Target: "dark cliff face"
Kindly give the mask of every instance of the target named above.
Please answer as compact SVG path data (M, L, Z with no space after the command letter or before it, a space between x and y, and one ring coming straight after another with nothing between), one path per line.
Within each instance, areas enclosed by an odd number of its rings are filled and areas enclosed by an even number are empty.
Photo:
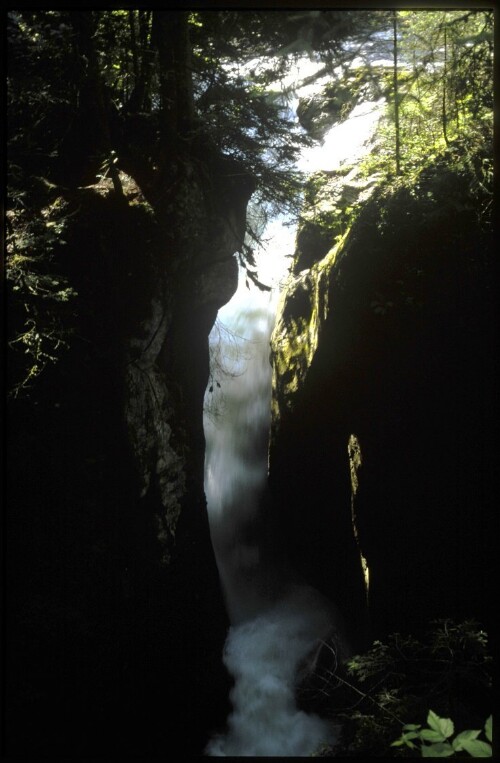
M491 234L484 224L485 198L468 171L453 171L444 163L421 175L412 185L402 182L392 189L379 191L366 203L350 231L321 261L291 279L273 337L274 389L274 417L270 458L270 482L288 553L306 578L336 602L357 635L371 636L396 630L416 632L435 617L476 618L488 628L491 624L493 548L493 444L494 302ZM369 567L369 608L365 611L360 552Z
M46 209L56 209L65 222L64 241L56 250L54 267L79 294L66 318L72 330L70 348L41 374L29 397L13 399L9 405L8 506L7 527L9 584L7 592L9 670L7 677L9 753L61 755L200 753L214 727L225 719L228 681L220 659L228 625L211 545L203 486L203 396L208 377L208 335L219 307L229 299L237 286L237 267L233 255L243 239L246 204L253 188L248 178L236 188L223 161L217 174L220 187L216 203L199 205L196 226L205 230L205 239L185 229L185 241L172 232L167 214L152 211L133 181L122 176L125 200L116 197L109 182L70 191L46 187ZM201 191L195 177L191 182L194 204Z

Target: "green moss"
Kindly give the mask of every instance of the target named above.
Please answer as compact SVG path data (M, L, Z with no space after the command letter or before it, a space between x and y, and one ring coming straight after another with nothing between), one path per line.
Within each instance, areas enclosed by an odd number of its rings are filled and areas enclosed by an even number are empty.
M275 392L273 399L274 413L278 414L277 398L282 399L288 408L292 408L294 395L304 382L317 350L322 326L328 315L328 307L329 282L333 267L343 248L350 231L346 231L320 262L316 263L304 274L298 277L291 277L283 293L278 313L277 323L271 340L273 351L273 388Z

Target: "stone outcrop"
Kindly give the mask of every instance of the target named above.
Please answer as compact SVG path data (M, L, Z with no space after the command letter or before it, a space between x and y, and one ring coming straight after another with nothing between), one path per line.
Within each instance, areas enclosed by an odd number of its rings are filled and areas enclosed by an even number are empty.
M453 171L445 159L410 182L400 181L391 188L378 188L350 227L322 257L307 268L296 268L284 294L272 342L274 377L270 477L275 522L280 524L287 553L304 578L333 600L351 624L355 643L394 630L418 632L432 617L476 618L487 627L491 626L493 494L493 386L494 309L491 231L487 223L488 196L478 184L470 166Z
M323 259L336 243L345 233L349 227L353 212L369 199L379 180L379 173L363 177L358 164L353 166L343 166L337 170L315 173L309 181L304 207L301 213L297 237L293 271L296 275Z
M41 374L28 399L19 396L10 403L9 482L10 624L8 692L12 734L19 735L19 753L58 755L71 748L71 754L200 754L214 728L226 718L229 679L220 659L228 625L210 538L203 484L203 398L209 371L208 336L219 307L229 299L237 286L237 266L233 255L244 237L246 204L254 186L249 176L234 177L234 164L221 160L214 173L217 194L186 161L177 175L176 203L184 191L194 210L184 210L185 227L181 230L178 203L170 208L168 196L154 210L130 177L120 174L124 197L117 195L110 180L71 190L45 184L45 214L61 231L50 265L78 294L61 315L70 331L69 348Z

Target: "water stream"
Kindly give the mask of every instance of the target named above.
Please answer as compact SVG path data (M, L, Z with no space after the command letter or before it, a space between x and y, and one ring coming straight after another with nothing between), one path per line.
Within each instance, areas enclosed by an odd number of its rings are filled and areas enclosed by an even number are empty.
M294 683L298 666L336 626L335 607L316 591L299 580L273 552L262 536L262 511L268 499L266 491L271 394L271 367L269 361L269 344L280 290L293 255L295 232L283 218L271 221L264 235L268 242L265 251L258 252L259 280L272 285L272 292L261 292L251 282L247 288L242 271L237 294L219 313L218 322L211 335L212 353L216 367L207 392L205 426L207 444L205 482L212 537L231 625L224 651L224 663L236 682L230 696L233 709L227 721L227 729L209 741L206 751L211 756L307 756L323 743L334 743L337 731L333 723L297 709L294 694ZM380 104L366 103L356 108L345 123L334 126L327 134L322 145L304 150L297 166L306 171L331 170L361 155L380 115Z

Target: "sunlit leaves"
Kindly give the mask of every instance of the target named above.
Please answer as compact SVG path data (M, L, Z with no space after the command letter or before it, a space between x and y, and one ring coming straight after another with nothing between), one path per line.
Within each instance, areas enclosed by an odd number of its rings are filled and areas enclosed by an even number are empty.
M435 732L439 737L439 739L435 739L431 741L443 741L449 737L454 733L454 724L449 718L440 718L437 714L430 710L428 714L427 721L429 728Z
M493 50L491 41L493 16L489 10L466 11L454 10L445 11L399 10L397 14L398 54L398 104L400 155L400 163L403 174L412 175L453 145L460 147L465 140L473 143L491 139L493 122L492 111L492 72ZM379 133L378 150L366 159L367 175L377 169L389 174L394 173L395 128L391 109Z
M440 742L430 745L426 745L422 746L421 751L422 757L448 757L453 755L454 753L452 746L448 743L444 742L445 743Z
M491 715L487 720L484 727L484 733L489 742L478 739L482 730L466 730L458 734L453 739L454 729L454 722L450 719L441 717L432 710L429 710L427 717L428 728L423 728L419 725L407 724L403 726L403 732L400 737L392 743L390 747L407 747L414 751L420 749L421 757L449 757L463 751L467 752L471 757L492 757L491 738Z

